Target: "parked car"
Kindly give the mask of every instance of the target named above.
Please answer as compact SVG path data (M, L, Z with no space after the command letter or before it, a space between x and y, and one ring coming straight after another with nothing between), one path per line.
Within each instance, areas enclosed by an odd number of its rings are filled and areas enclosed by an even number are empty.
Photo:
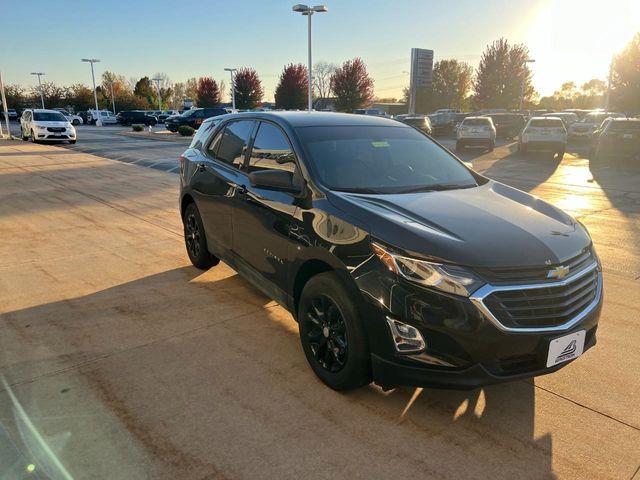
M368 115L373 116L386 117L390 117L387 113L382 110L376 109L356 109L355 111L354 109L354 114Z
M494 113L486 115L491 118L496 130L496 137L501 138L512 139L516 137L520 134L526 123L524 115L517 113Z
M433 113L428 115L432 125L433 135L451 135L455 130L456 118L459 114L452 111L448 112Z
M166 119L172 116L176 116L180 114L178 110L169 110L161 112L158 116L157 115L158 123L164 123Z
M432 128L431 123L428 117L424 115L405 115L398 115L393 118L401 122L419 129L420 130L429 135L432 135Z
M149 126L149 125L153 126L157 124L158 122L157 118L148 114L144 111L136 110L131 111L123 111L118 114L116 118L118 123L124 126L136 124L143 124Z
M35 143L46 141L67 141L72 144L75 144L77 140L75 127L68 121L66 117L59 112L54 110L40 109L25 109L20 119L21 129L21 138L26 141L30 140Z
M420 131L392 120L361 115L296 112L252 112L206 121L180 159L180 207L187 253L194 266L206 270L222 260L259 289L289 310L298 322L301 347L313 372L327 385L336 390L353 389L373 381L387 389L400 385L466 388L551 373L567 365L596 344L596 330L602 304L602 270L586 228L579 222L543 200L473 172L448 151Z
M568 137L577 140L588 140L604 119L611 117L616 118L625 116L623 115L611 112L598 111L600 112L592 112L585 115L581 119L570 126L568 130Z
M107 110L100 110L97 113L95 109L91 109L87 111L87 124L95 125L97 122L97 118L99 117L101 122L103 125L112 124L114 125L118 123L117 117L111 112Z
M522 154L526 154L532 151L551 151L558 159L562 159L566 150L567 138L567 132L563 122L560 118L554 117L532 117L528 122L523 131L519 140L518 149Z
M7 115L10 121L14 120L18 120L18 115L17 110L9 108L11 109L7 109ZM4 119L4 111L0 111L0 112L2 115L2 119Z
M223 108L196 108L194 109L188 110L180 116L176 116L170 117L165 120L165 127L172 132L177 132L179 127L183 125L187 125L195 129L198 129L205 119L221 115L227 114L227 111Z
M54 110L58 111L63 114L68 121L74 126L84 123L84 122L81 116L70 113L66 110L61 108L55 108Z
M541 115L543 117L549 117L560 118L563 122L567 131L571 125L578 121L578 115L573 112L566 112L558 112Z
M594 134L594 138L590 153L590 163L598 163L614 156L616 160L630 158L638 161L637 165L640 165L640 119L612 118L608 118L598 130Z
M469 146L481 146L493 151L495 147L496 130L491 117L487 116L475 117L471 116L464 119L456 130L456 151L458 152Z

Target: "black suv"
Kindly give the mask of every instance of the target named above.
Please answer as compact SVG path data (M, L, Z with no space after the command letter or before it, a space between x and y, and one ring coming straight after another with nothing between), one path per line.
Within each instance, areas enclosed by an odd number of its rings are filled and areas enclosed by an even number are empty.
M496 137L501 138L512 139L520 135L525 126L526 122L524 115L516 113L497 113L493 114L485 115L491 118L496 129Z
M148 114L147 112L143 111L133 110L135 111L123 111L118 113L117 117L118 123L125 126L134 124L155 125L159 122L156 117Z
M182 115L168 117L165 121L165 127L170 131L177 132L179 127L183 125L189 126L195 129L198 129L205 119L227 114L227 111L223 108L198 108L185 111Z
M180 206L187 252L194 266L205 270L223 260L258 288L289 310L298 322L301 345L311 367L321 380L334 389L350 389L375 381L384 388L405 385L468 388L556 371L594 345L602 300L602 271L587 230L569 215L531 195L477 174L436 142L414 128L389 119L360 115L296 112L249 112L206 120L180 159Z

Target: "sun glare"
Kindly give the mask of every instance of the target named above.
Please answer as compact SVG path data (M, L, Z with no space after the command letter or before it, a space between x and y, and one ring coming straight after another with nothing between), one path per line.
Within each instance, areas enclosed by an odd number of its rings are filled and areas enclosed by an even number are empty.
M640 29L640 0L610 0L605 3L592 1L576 0L556 0L545 3L528 25L528 31L524 36L532 55L536 60L533 70L534 74L534 82L542 95L547 95L558 89L563 82L573 80L579 85L592 78L606 79L612 55L621 50ZM566 75L570 70L572 79Z

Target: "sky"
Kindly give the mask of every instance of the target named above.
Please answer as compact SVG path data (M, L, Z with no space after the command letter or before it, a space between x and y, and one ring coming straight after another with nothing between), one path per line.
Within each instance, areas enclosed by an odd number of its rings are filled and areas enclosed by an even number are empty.
M91 84L90 68L81 58L100 58L102 63L96 64L97 77L105 70L135 78L165 72L174 83L193 77L208 76L230 83L225 67L254 67L262 79L266 101L272 101L275 87L283 66L289 63L307 63L307 19L292 11L293 0L152 0L112 0L105 2L58 0L29 0L27 8L3 8L3 27L0 31L0 69L7 84L35 85L38 79L29 72L46 72L42 80L64 85L79 83ZM486 45L501 37L528 46L535 63L531 64L534 86L541 95L551 95L563 82L574 81L579 85L592 78L606 79L611 56L622 48L640 28L640 0L440 0L324 0L329 12L313 15L313 60L340 63L354 57L362 57L375 83L375 94L379 97L400 97L403 87L409 85L410 51L412 47L433 49L435 59L454 58L468 62L475 68Z

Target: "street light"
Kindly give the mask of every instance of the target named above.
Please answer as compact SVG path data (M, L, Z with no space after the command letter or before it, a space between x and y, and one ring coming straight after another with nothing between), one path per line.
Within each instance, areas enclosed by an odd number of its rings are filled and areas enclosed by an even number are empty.
M311 23L311 18L314 13L323 13L329 11L326 5L319 5L311 7L303 4L297 4L292 7L292 11L308 16L308 111L312 112L312 46Z
M43 109L45 109L45 107L43 95L43 91L41 81L41 76L43 76L46 74L43 72L31 72L31 75L36 75L38 76L39 88L41 98L42 108Z
M151 79L155 82L156 82L158 94L158 107L160 111L162 110L161 105L161 98L160 87L160 83L163 79L159 77L158 77Z
M102 126L102 121L101 123L98 105L96 88L94 70L94 63L100 62L100 59L87 59L85 58L80 61L87 62L91 64L91 69L93 85L93 89L95 105L96 117L95 126Z
M235 98L235 86L234 73L238 70L235 68L224 68L225 71L229 71L230 72L231 82L232 102L232 108L235 112L236 107Z
M116 114L115 107L115 100L113 87L114 83L114 81L108 81L107 83L109 84L111 92L112 102L112 106L114 116Z
M523 71L523 78L521 88L520 101L520 105L519 109L522 113L523 107L525 89L526 75L526 71ZM525 68L527 63L534 63L536 59L532 59L528 58L524 61L524 64Z

